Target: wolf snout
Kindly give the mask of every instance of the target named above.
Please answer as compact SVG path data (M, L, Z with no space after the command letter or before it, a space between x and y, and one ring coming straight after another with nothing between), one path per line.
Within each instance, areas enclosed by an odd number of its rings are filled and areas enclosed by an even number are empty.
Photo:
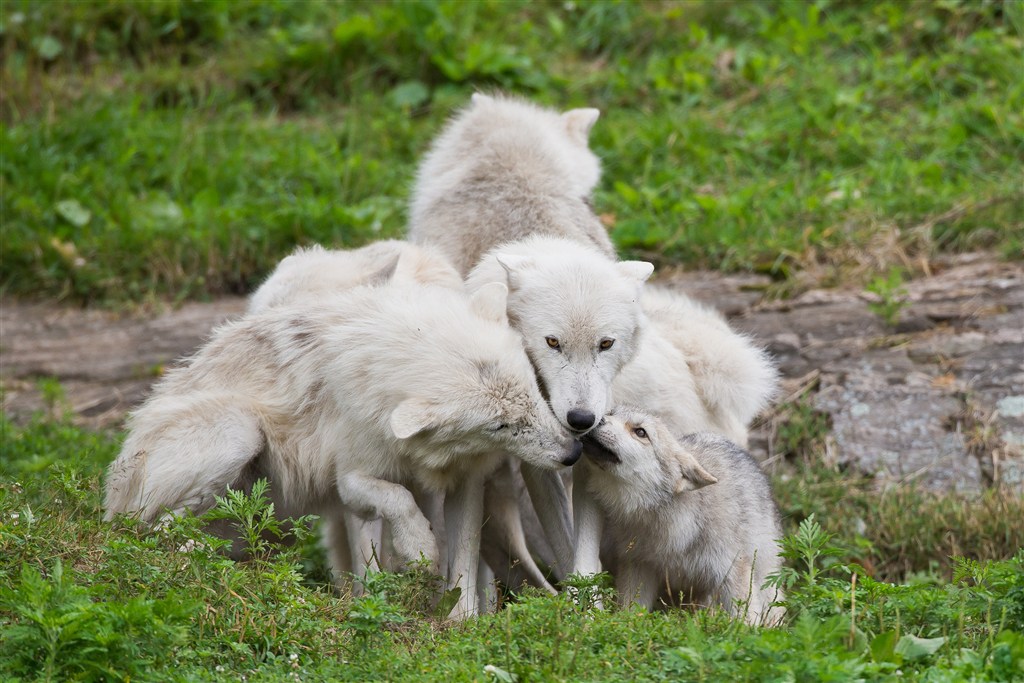
M580 458L583 451L583 445L581 441L577 440L573 440L565 457L561 461L562 464L566 466L573 466Z
M585 451L588 458L596 464L603 467L621 462L619 455L603 444L592 434L585 437Z
M566 419L569 426L578 431L585 431L591 428L596 423L596 417L594 413L586 409L573 408L567 412Z

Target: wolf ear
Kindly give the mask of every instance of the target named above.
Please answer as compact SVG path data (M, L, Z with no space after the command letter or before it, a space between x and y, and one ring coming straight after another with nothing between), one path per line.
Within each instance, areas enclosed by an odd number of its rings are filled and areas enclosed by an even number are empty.
M653 274L654 268L653 264L643 261L621 261L616 264L619 272L625 277L633 279L640 283L644 282Z
M367 280L367 284L376 286L385 284L393 279L400 270L399 265L402 260L400 255L394 257L387 265L370 276Z
M513 291L519 288L521 281L523 271L533 266L533 260L527 256L515 255L503 255L495 258L498 263L505 271L509 290Z
M690 451L680 447L673 455L678 465L678 476L674 485L674 493L678 494L687 491L696 490L717 483L718 479L705 470Z
M562 115L562 119L565 125L567 132L571 138L582 145L586 146L590 131L598 119L600 114L600 110L593 108L580 108L566 111Z
M392 411L389 421L392 432L396 438L403 440L435 425L437 421L433 405L422 399L416 398L409 398L402 402Z
M509 289L505 284L498 282L492 282L484 285L470 296L470 305L472 310L482 318L507 325L507 300Z

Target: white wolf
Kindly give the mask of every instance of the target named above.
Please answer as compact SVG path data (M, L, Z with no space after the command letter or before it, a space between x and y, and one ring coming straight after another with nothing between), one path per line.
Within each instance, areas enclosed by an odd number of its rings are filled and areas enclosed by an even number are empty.
M382 285L357 287L311 304L279 307L226 324L185 366L168 372L145 403L129 417L127 438L106 479L106 517L129 512L152 524L168 513L205 510L230 486L264 476L271 480L275 503L285 516L313 513L337 519L344 507L368 518L382 517L389 523L396 552L405 560L439 556L430 526L406 485L447 493L444 509L450 549L449 584L462 583L462 592L452 616L463 617L477 613L476 581L484 478L501 460L479 455L502 450L544 469L559 469L578 460L580 446L552 416L541 395L520 339L508 328L505 313L507 289L498 284L469 296L446 288L394 282ZM357 529L347 537L357 544L366 537ZM360 557L367 549L353 548L352 556Z
M418 172L410 209L410 240L439 248L464 275L476 266L466 282L470 289L496 281L510 284L510 323L521 332L556 417L573 430L585 433L610 406L608 389L615 372L631 354L642 317L639 312L639 289L654 267L643 262L614 263L615 251L605 229L591 209L589 197L600 176L600 162L587 145L589 132L600 113L595 109L574 109L560 114L514 98L476 94L468 107L455 117L433 144ZM554 546L558 573L563 576L572 570L573 549L569 503L561 480L524 467L522 472L544 528ZM518 527L516 520L507 520L506 528Z
M613 389L616 403L641 406L667 422L672 430L678 432L712 431L724 435L741 446L747 447L749 423L767 406L777 389L778 376L774 360L748 337L734 331L719 312L682 294L657 285L650 285L645 288L643 307L649 323L648 330L634 359L618 376Z
M264 282L251 296L248 311L253 314L277 306L315 301L319 297L350 289L356 286L405 279L414 283L443 286L458 291L464 289L461 277L441 255L428 247L418 247L400 240L382 240L354 250L329 250L317 245L298 249L282 260Z
M464 291L463 279L446 258L433 249L398 240L382 240L357 249L326 249L319 245L299 248L282 260L256 291L250 296L248 314L261 313L273 307L303 305L362 285L392 282L442 286L458 292ZM345 512L347 518L325 518L321 520L321 532L336 582L359 594L362 586L350 583L350 576L372 564L382 563L391 568L401 568L402 561L387 554L382 519L366 520L351 512ZM442 497L411 487L418 504L436 531L444 530ZM446 536L440 533L437 539L442 566L448 566ZM348 528L360 528L360 539L348 538ZM351 558L350 548L362 548L361 555Z
M414 243L434 245L449 257L463 276L477 264L483 254L497 245L538 234L563 237L593 246L610 259L616 254L605 229L590 207L589 197L600 176L600 162L587 146L589 132L600 114L595 108L573 109L561 114L518 99L474 94L470 105L454 118L437 138L419 168L410 209L410 238Z
M767 477L749 454L724 437L709 433L696 433L677 439L661 421L642 411L619 407L605 418L586 438L584 464L592 472L587 481L588 492L606 512L610 523L603 550L614 573L619 600L652 608L658 599L701 605L717 604L752 623L777 624L783 613L771 603L781 597L775 590L762 588L768 574L780 568L778 513Z
M580 434L587 432L612 405L611 383L622 368L633 359L643 334L645 320L640 303L644 283L654 270L650 263L634 261L615 262L596 249L568 239L537 235L492 249L466 278L468 292L502 283L508 285L507 312L510 324L517 330L553 412L564 425ZM572 571L574 554L573 527L568 497L560 477L526 466L521 468L532 501L554 551L557 573L563 577Z

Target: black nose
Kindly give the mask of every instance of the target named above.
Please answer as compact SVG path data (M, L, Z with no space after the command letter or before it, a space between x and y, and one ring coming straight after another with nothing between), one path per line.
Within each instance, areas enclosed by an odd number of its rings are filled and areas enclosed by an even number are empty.
M588 429L594 425L596 418L593 412L574 408L568 411L567 416L567 421L570 427L577 430L584 430Z
M578 440L574 440L569 454L561 461L564 466L571 466L579 460L582 454L583 448L582 442Z

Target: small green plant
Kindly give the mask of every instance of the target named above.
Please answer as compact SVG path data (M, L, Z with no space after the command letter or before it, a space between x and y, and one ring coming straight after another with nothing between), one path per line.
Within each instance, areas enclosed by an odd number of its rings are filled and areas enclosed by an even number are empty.
M224 497L217 496L217 505L203 517L208 521L226 520L236 525L246 552L254 559L268 560L272 553L283 550L282 541L290 535L300 542L305 540L311 533L310 526L316 516L305 516L297 519L279 520L275 515L274 505L268 497L269 484L266 479L262 478L255 481L249 493L239 490L229 489Z
M602 606L609 606L614 604L615 595L612 576L606 572L591 575L571 574L562 581L562 590L580 610L585 611Z
M881 317L888 326L892 327L898 322L901 312L908 304L906 287L904 285L904 275L902 269L892 268L885 276L877 275L866 285L866 290L878 296L879 300L869 302L868 307L872 312Z
M782 537L780 556L798 565L795 567L784 567L768 577L768 585L789 590L801 582L808 587L814 587L817 583L818 577L824 568L824 560L843 555L844 551L831 543L833 536L822 529L812 514L801 522L795 534Z
M90 590L77 585L58 558L46 576L27 564L22 566L19 579L10 587L0 588L0 616L6 611L15 616L9 623L0 622L0 640L4 645L0 659L0 669L46 681L82 680L94 681L145 677L151 666L165 662L173 647L184 642L188 634L188 622L198 607L193 601L176 596L154 599L139 597L123 601L95 601Z
M353 599L347 618L347 625L360 640L364 641L379 634L389 626L404 623L407 619L400 608L389 598L389 594L400 585L400 580L393 574L369 569L366 574L357 579L362 583L364 594Z

